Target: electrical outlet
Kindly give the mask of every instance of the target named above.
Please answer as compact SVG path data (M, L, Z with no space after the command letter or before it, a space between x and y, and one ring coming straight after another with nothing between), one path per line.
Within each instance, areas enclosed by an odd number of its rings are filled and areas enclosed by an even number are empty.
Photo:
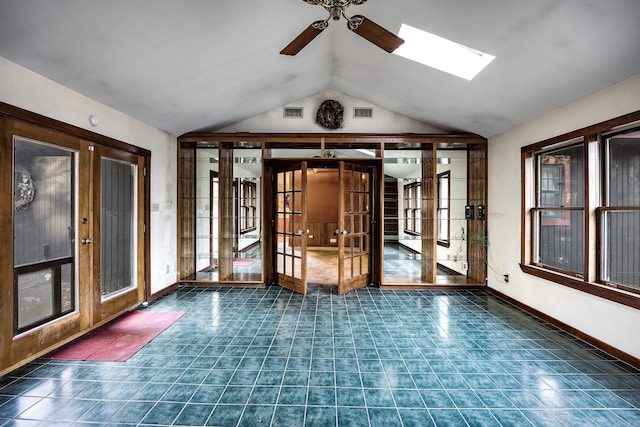
M509 276L508 274L504 274L503 276L504 280L505 283L509 283Z
M467 270L468 268L468 264L467 262L463 262L462 264L462 268L463 270Z

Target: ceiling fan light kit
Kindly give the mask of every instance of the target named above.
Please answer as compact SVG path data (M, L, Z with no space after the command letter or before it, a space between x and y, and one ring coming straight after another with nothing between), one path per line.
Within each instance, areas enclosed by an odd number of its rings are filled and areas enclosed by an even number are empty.
M322 6L329 14L328 18L325 20L316 21L311 24L280 52L280 54L294 56L307 45L324 30L327 28L330 19L338 20L343 16L347 21L347 25L348 29L384 50L390 53L404 43L404 40L367 18L361 15L356 15L350 18L345 14L345 10L351 5L361 5L368 0L302 0L309 4Z

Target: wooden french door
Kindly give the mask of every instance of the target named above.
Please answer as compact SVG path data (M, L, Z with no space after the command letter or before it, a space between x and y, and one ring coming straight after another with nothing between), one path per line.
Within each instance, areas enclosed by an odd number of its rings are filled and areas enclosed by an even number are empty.
M92 150L91 173L91 218L82 218L83 222L89 222L86 235L79 236L81 246L92 246L92 319L94 324L105 320L143 301L144 295L144 157L139 155L101 146L94 146Z
M342 294L368 285L371 281L371 222L372 214L371 209L372 199L371 195L372 175L367 167L340 161L339 166L338 218L339 226L336 232L338 239L338 293Z
M306 263L307 233L307 162L301 161L278 167L274 172L275 187L276 191L275 220L275 272L274 276L276 283L295 292L306 294L307 290Z
M143 302L146 271L145 248L147 244L144 233L145 203L144 150L137 154L93 143L80 137L23 121L0 117L0 162L3 166L0 176L2 202L0 206L0 280L3 296L6 300L0 313L0 343L6 343L0 355L0 376L4 370L37 356Z

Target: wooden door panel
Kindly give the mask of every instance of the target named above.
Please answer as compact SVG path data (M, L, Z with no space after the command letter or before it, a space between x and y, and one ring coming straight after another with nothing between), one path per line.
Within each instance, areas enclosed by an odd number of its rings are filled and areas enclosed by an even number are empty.
M307 227L307 162L295 162L284 165L279 165L274 172L276 192L275 197L274 215L276 219L274 240L273 244L275 256L274 264L274 278L276 283L295 292L305 294L307 290L306 267Z
M90 325L88 298L82 298L88 291L90 250L78 246L77 238L82 231L81 217L89 211L87 199L89 177L88 164L88 143L81 139L25 122L4 118L2 139L4 139L0 153L0 163L10 166L3 171L3 202L0 211L0 240L6 243L0 245L0 257L3 261L0 271L0 279L6 284L0 308L0 341L2 348L0 359L0 376L5 368L43 353L53 346L77 336ZM53 306L59 305L60 311L51 311L52 318L41 317L45 324L38 327L38 322L20 328L19 312L25 308L21 303L18 277L22 275L28 276L30 271L39 278L50 276ZM36 189L35 196L24 206L17 208L15 197L20 197L19 191L13 192L15 175L11 173L24 165L28 169ZM33 152L35 164L26 165L14 164L17 144ZM31 216L39 223L16 237L14 227L21 222L23 216ZM21 260L19 245L26 249L41 252L44 258ZM66 200L67 208L76 212L63 224L59 217L61 200ZM64 256L59 255L60 245L52 231L57 229L65 236L63 245L69 252ZM70 298L65 301L65 291L57 280L72 281L65 289L71 292ZM55 193L62 190L63 199L56 199ZM65 154L70 162L60 163ZM37 303L42 295L37 295L32 300ZM59 265L65 259L71 262ZM50 270L52 274L39 274ZM65 310L66 303L73 304ZM59 297L62 301L55 302Z
M338 254L339 274L338 293L342 294L367 285L371 283L371 234L370 220L371 216L371 195L372 175L368 168L364 166L340 162L339 167L339 190L338 194L339 200L339 225L337 234L339 247Z
M92 168L93 183L91 201L93 214L90 221L90 243L93 253L92 269L93 323L99 323L109 319L128 309L141 303L144 298L144 157L135 154L120 152L114 149L98 146L93 153Z

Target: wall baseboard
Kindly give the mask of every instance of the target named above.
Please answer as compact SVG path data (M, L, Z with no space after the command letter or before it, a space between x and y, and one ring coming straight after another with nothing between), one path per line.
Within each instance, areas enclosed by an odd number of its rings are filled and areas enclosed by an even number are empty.
M178 288L179 284L178 282L175 283L157 292L152 294L147 302L151 302L156 300L161 297L166 295Z
M492 288L487 287L487 292L500 299L520 309L545 321L575 337L616 358L637 369L640 369L640 359L606 343L554 318L534 308L522 303L517 300L502 293Z

